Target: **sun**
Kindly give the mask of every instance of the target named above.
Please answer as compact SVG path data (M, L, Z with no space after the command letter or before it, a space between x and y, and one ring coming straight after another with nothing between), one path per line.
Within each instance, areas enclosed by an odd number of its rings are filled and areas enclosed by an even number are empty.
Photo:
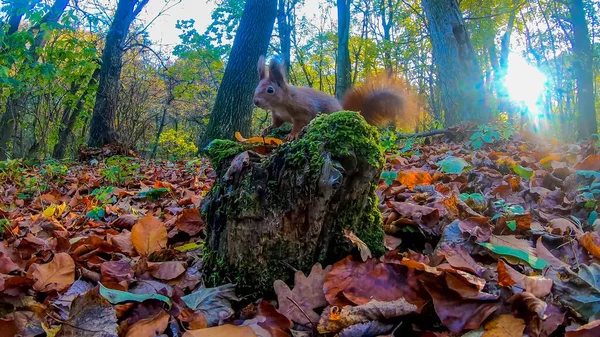
M544 91L547 80L546 76L537 68L529 64L524 58L512 52L509 56L507 73L504 79L503 84L507 90L509 96L512 101L523 104L527 107L529 114L536 114L539 109L537 104Z

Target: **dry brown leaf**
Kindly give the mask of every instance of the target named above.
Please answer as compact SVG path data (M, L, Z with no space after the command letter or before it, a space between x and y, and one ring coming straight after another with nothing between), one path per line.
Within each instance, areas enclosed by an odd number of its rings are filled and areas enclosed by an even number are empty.
M595 320L574 330L568 331L566 332L565 337L596 337L600 336L600 320Z
M131 241L136 250L140 255L145 256L165 248L167 244L168 237L166 228L161 221L150 213L139 220L133 227L131 231Z
M183 337L258 337L252 328L248 326L237 326L229 324L205 329L194 330L190 330L183 334Z
M338 332L350 326L371 321L385 320L395 318L414 313L417 311L417 306L408 302L403 298L397 300L388 302L383 302L374 300L366 304L358 306L345 306L338 312L339 307L327 307L323 312L319 321L318 330L321 334Z
M332 268L332 266L322 269L321 265L317 263L312 268L308 278L300 271L296 271L294 281L294 287L291 291L287 284L280 280L274 281L274 289L278 298L279 312L289 319L297 323L305 325L318 322L320 316L316 313L313 309L327 305L327 301L323 292L323 285L327 274ZM297 308L299 306L304 312Z
M481 337L522 337L525 328L525 324L524 320L515 317L511 315L501 315L484 325L486 330Z
M565 267L569 267L569 265L559 259L552 254L544 245L542 241L542 237L539 237L536 243L536 252L538 257L547 261L551 265L556 268Z
M169 281L175 279L183 274L186 270L186 263L181 261L168 261L166 262L155 262L157 263L149 262L148 265L149 271L152 276L158 279Z
M204 229L205 225L201 218L199 211L196 207L184 209L181 215L180 215L175 223L179 230L187 233L191 236L197 235Z
M475 274L480 276L484 273L486 269L475 261L464 247L460 245L452 245L444 244L440 247L439 251L446 259L451 266L457 269L464 270Z
M396 179L398 181L403 185L407 186L411 190L413 190L415 186L420 185L430 185L433 183L433 179L430 174L426 171L422 169L412 169L410 170L400 171Z
M161 311L158 315L140 320L133 324L129 329L125 337L149 337L160 336L164 332L168 325L170 319L170 315L166 311Z
M366 244L357 236L350 230L344 229L344 236L352 242L358 249L360 253L363 262L367 260L368 258L372 258L372 254L370 250Z
M579 243L589 252L596 258L600 258L600 238L597 234L589 232L588 232L579 238Z
M51 262L42 265L35 263L30 266L28 274L35 282L33 286L34 289L41 292L58 291L62 291L68 289L75 279L75 263L69 254L65 253L57 253Z
M548 295L551 291L553 283L551 279L540 276L527 276L520 273L509 265L505 264L501 259L498 262L498 276L499 284L503 286L509 286L516 285L528 292L539 298L542 298ZM514 281L511 285L509 281Z
M595 171L600 170L600 155L592 154L587 157L582 161L573 166L575 170L586 170Z

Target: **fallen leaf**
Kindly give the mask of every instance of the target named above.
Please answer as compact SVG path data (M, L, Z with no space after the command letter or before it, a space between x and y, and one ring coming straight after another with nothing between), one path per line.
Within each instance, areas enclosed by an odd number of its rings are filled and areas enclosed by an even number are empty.
M199 209L195 208L188 208L184 209L181 215L180 215L175 223L179 230L185 232L191 236L194 236L198 234L204 229L205 225L200 216Z
M319 316L313 309L327 305L327 300L323 293L326 276L333 267L329 266L324 269L317 263L311 269L310 273L307 278L302 271L296 271L294 278L294 287L292 291L282 280L275 280L273 287L278 299L279 312L290 320L303 325L307 325L313 322L318 322ZM297 308L299 306L304 312Z
M542 241L542 237L539 237L536 244L536 250L537 256L549 262L553 267L557 268L564 267L568 267L568 264L564 263L564 262L557 258L543 245Z
M364 262L354 260L351 255L336 263L327 274L322 289L329 304L342 307L349 304L360 305L368 303L372 300L384 301L392 301L403 298L416 305L420 311L428 301L428 296L415 274L416 270L393 263L383 263L376 259L370 259Z
M502 260L498 260L498 274L499 284L503 286L511 286L516 284L521 288L539 298L542 298L548 295L551 291L553 283L552 280L541 276L525 276L506 264Z
M592 283L594 280L587 280L581 277L581 275L588 275L583 273L580 275L576 274L567 268L562 267L556 269L552 268L548 269L546 276L553 280L553 292L554 298L564 305L572 308L587 320L600 313L600 289L598 284ZM600 274L596 278L600 280ZM600 267L595 269L600 270Z
M591 322L580 327L574 330L568 331L566 331L565 337L595 337L600 336L600 320L596 320L592 322Z
M357 236L350 230L344 229L344 236L348 239L358 248L363 262L367 260L368 258L372 258L372 254L370 250L366 244Z
M540 270L544 269L545 267L549 265L547 261L536 257L523 251L507 246L501 246L488 243L477 243L480 245L487 248L491 251L499 255L515 257L529 264L533 268Z
M446 259L451 266L458 269L467 271L475 274L480 276L484 273L486 269L480 265L473 259L469 253L463 246L456 244L449 245L444 243L440 247L439 251Z
M420 185L430 185L433 183L433 179L430 174L426 171L421 169L413 169L409 170L399 171L396 180L399 181L403 185L407 186L411 190L413 190L415 186Z
M126 302L143 302L150 299L153 299L161 301L167 304L170 310L171 304L171 300L167 297L163 295L155 294L137 294L111 289L105 287L99 282L100 290L100 295L107 299L110 303L115 304Z
M394 325L390 324L386 324L378 321L369 321L371 322L356 324L344 329L340 333L335 336L340 337L349 337L362 336L366 337L368 336L389 337L393 337L393 335L386 335L394 330Z
M463 158L459 157L450 156L438 162L437 164L440 168L441 172L448 174L458 174L462 173L466 169L470 169L471 165Z
M576 170L583 170L596 171L600 170L600 155L591 154L582 161L576 164L572 167Z
M202 288L195 291L188 295L181 297L181 299L190 309L202 311L205 315L208 326L214 326L218 324L220 320L233 314L233 311L231 307L231 301L239 301L239 299L235 293L235 285L231 284L227 284L212 288Z
M75 263L69 254L64 253L55 254L51 262L42 265L35 263L31 265L28 272L35 281L33 288L38 291L42 292L57 291L62 291L68 289L75 279Z
M169 281L175 279L182 275L186 270L186 264L181 261L168 261L166 262L158 262L154 263L150 262L148 264L149 271L152 276L158 279Z
M184 333L182 337L258 337L255 333L251 327L245 326L237 326L229 324L225 325L197 330L190 330Z
M101 282L106 283L119 283L123 281L127 283L131 283L134 279L134 273L129 262L121 260L122 261L111 261L103 263L100 267L101 273Z
M61 329L56 337L118 337L117 329L118 327L116 313L115 309L102 297L95 291L88 291L88 292L74 299L72 305L70 315L67 324L63 324Z
M166 248L168 237L166 228L160 220L148 213L148 214L139 220L133 227L131 231L131 241L136 250L140 255L145 256L160 250Z
M589 252L596 258L600 258L600 238L597 234L589 232L582 235L579 239L579 243Z
M522 337L525 327L525 323L522 319L516 318L511 315L500 315L484 325L486 330L481 337Z
M161 311L158 315L148 318L139 320L131 326L127 332L126 337L147 337L160 336L166 329L168 325L170 319L170 315L165 311Z
M344 306L339 313L335 313L335 317L332 317L332 306L329 311L326 308L321 316L317 330L322 334L338 332L353 325L373 321L386 320L414 313L417 311L417 307L402 298L397 300L389 302L382 302L374 300L366 304L358 306Z

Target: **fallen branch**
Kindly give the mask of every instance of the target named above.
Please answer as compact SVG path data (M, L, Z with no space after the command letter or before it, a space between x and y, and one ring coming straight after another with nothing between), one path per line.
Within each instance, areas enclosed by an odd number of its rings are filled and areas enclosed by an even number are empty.
M432 130L430 131L411 134L404 134L398 135L399 140L400 139L413 138L426 137L443 134L450 134L454 132L451 130L444 129L442 130Z

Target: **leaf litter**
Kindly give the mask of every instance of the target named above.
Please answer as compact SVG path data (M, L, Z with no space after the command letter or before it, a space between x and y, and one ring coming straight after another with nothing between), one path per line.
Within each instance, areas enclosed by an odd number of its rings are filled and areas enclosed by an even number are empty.
M198 209L216 176L207 160L159 163L124 157L85 164L73 163L63 175L44 176L44 164L30 167L19 161L0 171L0 215L3 239L0 248L0 330L11 335L38 336L313 336L321 334L343 336L597 336L600 331L600 234L597 208L600 197L599 158L592 144L564 145L521 134L508 141L494 138L484 143L410 142L408 150L386 152L386 166L377 190L388 250L383 257L373 257L360 238L348 230L345 235L356 247L356 253L327 267L316 264L308 274L297 270L293 284L275 281L272 294L253 301L237 296L234 283L208 289L202 284L201 265L205 225ZM261 151L280 144L274 140L237 137L241 142L262 143ZM134 169L115 170L119 165Z

